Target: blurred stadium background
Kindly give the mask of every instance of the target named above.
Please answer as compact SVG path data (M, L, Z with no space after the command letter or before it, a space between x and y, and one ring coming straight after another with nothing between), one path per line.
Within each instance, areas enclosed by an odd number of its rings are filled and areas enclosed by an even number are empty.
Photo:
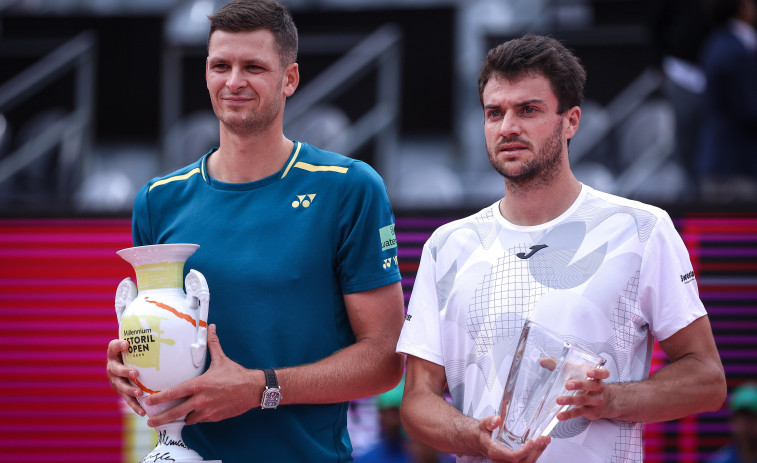
M125 410L105 379L105 344L118 333L112 299L118 282L132 269L114 251L131 245L129 215L134 194L146 181L194 161L217 143L218 127L207 97L203 76L208 16L224 2L219 0L0 0L0 462L132 462L154 437L131 411ZM285 135L370 162L384 178L395 209L404 289L409 298L423 243L435 227L486 206L502 195L502 179L488 166L475 78L487 50L495 43L526 32L550 33L578 53L589 73L581 130L571 144L571 161L579 179L599 189L659 205L668 209L690 250L703 299L709 311L731 388L757 376L757 210L754 202L698 197L681 159L675 157L675 113L661 91L664 79L659 67L659 51L652 28L657 0L287 0L300 32L301 87L286 105ZM701 462L728 441L727 409L646 427L645 448L647 462ZM376 441L378 429L375 405L369 398L352 404L350 419L356 455ZM664 355L657 355L654 367L664 366Z

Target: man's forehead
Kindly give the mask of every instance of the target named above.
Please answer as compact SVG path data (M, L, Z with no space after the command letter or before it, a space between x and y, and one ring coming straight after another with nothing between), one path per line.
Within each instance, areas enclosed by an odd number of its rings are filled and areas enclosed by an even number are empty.
M228 31L219 29L214 31L211 35L208 42L208 49L209 53L214 49L232 47L257 48L271 48L275 47L275 38L272 32L266 29L258 29L250 31Z
M482 94L485 106L488 100L511 100L519 102L539 102L548 103L556 100L550 81L544 76L540 74L523 74L510 78L508 78L500 74L495 74L489 79Z

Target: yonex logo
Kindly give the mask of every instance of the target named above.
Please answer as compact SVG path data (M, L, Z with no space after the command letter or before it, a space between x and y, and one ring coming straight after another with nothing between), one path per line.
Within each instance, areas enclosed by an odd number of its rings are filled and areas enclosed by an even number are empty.
M398 258L399 257L395 256L391 258L384 259L383 266L384 270L392 267L392 262L396 267L398 264Z
M412 315L410 314L406 314L405 316L405 320L408 321L410 321L412 317Z
M516 254L517 257L521 259L527 259L534 255L535 253L544 248L548 247L547 245L541 244L539 245L535 245L530 247L530 253L526 254L522 252Z
M292 202L292 208L298 208L301 204L303 208L307 208L311 205L315 198L317 194L308 194L304 195L297 195L298 199Z

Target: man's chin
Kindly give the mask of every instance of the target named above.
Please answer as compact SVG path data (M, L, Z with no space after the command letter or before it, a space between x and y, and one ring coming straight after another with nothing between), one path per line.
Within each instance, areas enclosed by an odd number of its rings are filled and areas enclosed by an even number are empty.
M506 179L516 181L522 179L526 179L532 176L532 174L523 163L516 161L498 162L492 162L492 165L496 171Z

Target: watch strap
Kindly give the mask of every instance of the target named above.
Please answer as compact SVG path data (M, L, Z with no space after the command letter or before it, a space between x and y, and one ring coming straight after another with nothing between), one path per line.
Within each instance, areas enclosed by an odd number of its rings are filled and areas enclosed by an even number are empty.
M264 369L263 371L265 375L266 381L266 388L278 388L279 386L276 374L274 370L272 369Z
M277 408L281 400L281 391L275 371L272 369L264 369L263 371L266 378L266 385L262 395L261 404L261 408L266 409L273 409Z

